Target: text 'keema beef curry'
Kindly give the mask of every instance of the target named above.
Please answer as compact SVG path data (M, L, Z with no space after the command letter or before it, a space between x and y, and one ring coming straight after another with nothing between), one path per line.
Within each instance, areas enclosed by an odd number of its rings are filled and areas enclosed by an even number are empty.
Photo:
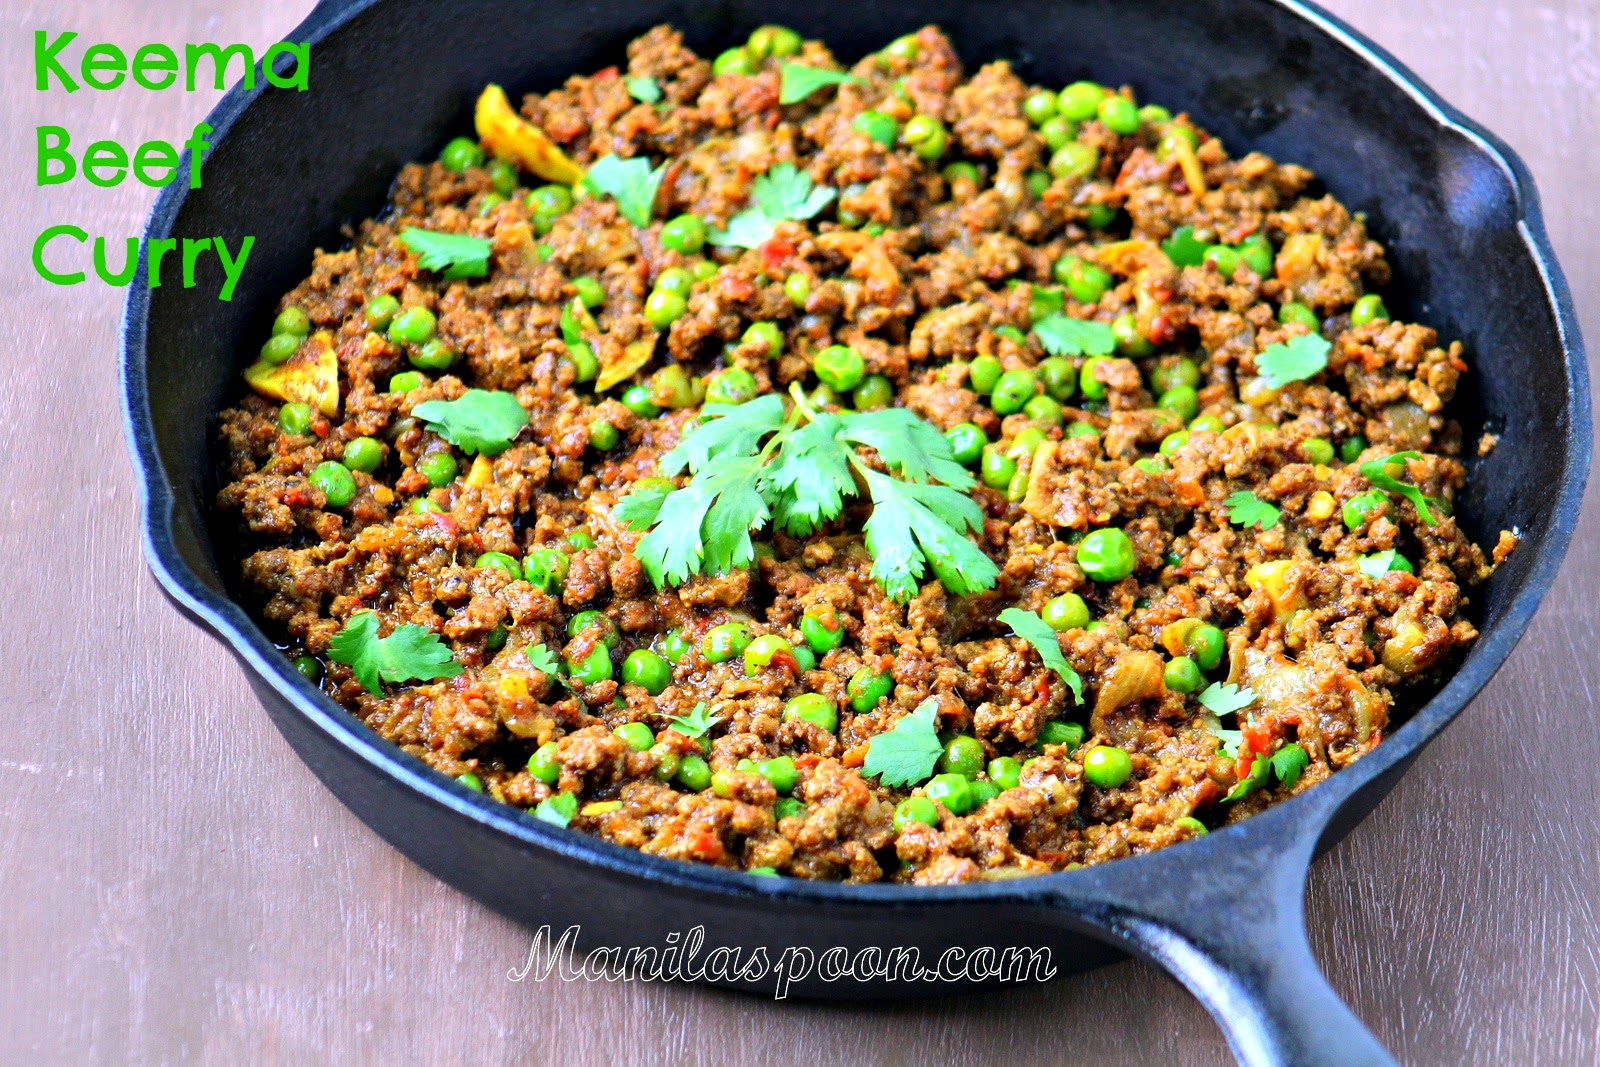
M253 391L220 419L226 483L217 504L239 522L243 584L302 672L366 724L448 776L541 819L661 856L794 877L948 883L1072 868L1178 843L1309 788L1381 743L1397 692L1438 675L1474 636L1462 593L1492 567L1450 515L1463 478L1461 429L1443 413L1467 364L1428 327L1393 321L1376 293L1390 273L1362 218L1307 190L1312 174L1253 153L1236 160L1188 118L1093 83L1030 87L1003 61L966 76L947 38L926 28L843 70L822 44L773 26L708 62L663 26L631 43L627 62L514 104L494 85L476 103L476 134L399 173L388 212L355 228L347 250L318 253L245 378Z

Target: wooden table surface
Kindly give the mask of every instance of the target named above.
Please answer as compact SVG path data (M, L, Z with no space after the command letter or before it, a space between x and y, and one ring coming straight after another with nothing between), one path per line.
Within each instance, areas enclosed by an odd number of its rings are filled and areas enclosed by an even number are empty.
M0 14L0 105L10 199L0 221L5 309L0 318L0 559L16 569L0 604L0 1061L460 1060L561 1059L567 1062L1222 1063L1227 1049L1196 1001L1152 968L1132 961L1054 983L975 999L877 1009L768 1003L682 985L510 983L505 974L527 954L528 933L406 862L337 804L281 741L228 655L166 603L141 561L136 496L118 414L115 350L121 290L45 285L28 266L32 239L47 223L72 222L117 239L137 233L152 197L145 187L35 189L33 127L58 122L84 140L182 139L214 101L214 93L34 91L31 31L78 29L86 42L272 42L297 22L310 0L8 0ZM1333 983L1405 1063L1594 1063L1600 1056L1600 750L1594 668L1600 607L1600 540L1594 495L1557 585L1510 662L1373 815L1314 869L1307 903L1314 943ZM1589 337L1600 342L1600 1L1566 0L1510 5L1488 0L1333 0L1327 6L1383 43L1452 101L1505 137L1532 167Z

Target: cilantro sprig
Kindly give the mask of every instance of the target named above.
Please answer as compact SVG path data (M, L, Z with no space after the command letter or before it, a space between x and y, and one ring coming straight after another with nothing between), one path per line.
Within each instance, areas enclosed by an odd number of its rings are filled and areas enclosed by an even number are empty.
M640 157L624 158L613 155L606 155L595 161L587 171L584 181L594 189L614 197L621 215L635 226L642 228L649 226L658 190L666 170L665 163L652 169L648 159Z
M785 63L781 68L779 103L783 105L798 103L822 87L854 82L860 83L861 79L845 72L821 69L794 63Z
M1224 505L1229 508L1229 519L1233 524L1248 527L1253 525L1262 530L1270 529L1277 525L1281 517L1281 510L1275 506L1258 498L1251 490L1241 490L1231 494L1224 500Z
M707 405L702 413L709 420L691 430L659 464L668 477L688 469L692 480L681 489L636 491L620 502L614 515L631 529L649 531L636 545L634 553L658 587L680 584L694 573L721 573L751 565L756 557L751 534L772 525L800 537L841 514L846 502L865 491L873 506L864 528L866 545L874 560L872 575L895 601L908 602L929 570L957 597L993 587L999 572L993 562L965 534L983 530L983 512L967 494L976 482L954 459L948 440L931 425L903 408L836 414L814 411L796 388L794 412L786 417L782 397L771 394L740 405ZM862 449L872 449L889 474L874 467Z
M1219 716L1240 711L1255 702L1257 696L1251 689L1234 684L1213 682L1198 695L1197 699L1202 706Z
M553 678L560 678L560 666L556 656L549 647L542 643L534 643L526 647L525 656L529 663L539 671Z
M379 617L374 611L362 611L351 616L344 626L329 642L329 659L350 666L357 681L373 696L382 696L381 682L429 681L453 677L464 670L455 660L449 647L427 628L414 624L401 624L387 637L378 637Z
M493 245L489 239L460 234L435 232L409 226L401 233L400 240L409 250L418 255L420 266L427 270L443 272L443 277L448 280L483 277L488 274L488 261Z
M871 738L862 768L863 775L878 778L883 786L913 786L929 779L943 750L935 726L937 699L930 696L914 710L897 721L892 729Z
M1062 314L1052 314L1033 324L1033 331L1047 352L1053 356L1105 356L1115 351L1116 343L1114 334L1110 326L1096 321L1076 319Z
M1430 510L1429 505L1439 506L1439 502L1428 497L1416 486L1403 482L1387 473L1386 468L1391 463L1422 459L1421 453L1411 450L1394 453L1387 457L1362 463L1358 469L1360 474L1376 488L1403 496L1413 504L1419 516L1430 526L1438 525L1438 520Z
M1309 379L1326 368L1331 344L1317 333L1296 336L1286 342L1269 345L1256 358L1257 369L1273 389L1280 389L1292 382Z
M1361 558L1358 563L1358 567L1361 573L1370 578L1378 579L1391 570L1402 569L1395 561L1405 562L1397 550L1391 548Z
M1057 632L1044 622L1037 613L1013 607L1000 612L997 617L998 621L1010 627L1013 633L1027 641L1037 652L1045 666L1055 671L1072 690L1076 702L1081 703L1083 699L1082 679L1066 660L1061 651Z
M496 455L505 450L520 431L529 424L528 413L510 392L478 390L473 389L452 401L431 400L417 405L411 414L425 421L427 427L466 452Z
M709 714L707 702L702 701L697 703L688 716L668 716L669 729L691 738L701 738L714 726L723 721L721 717Z
M662 98L663 92L659 84L655 78L648 76L626 78L625 85L631 97L641 103L652 104L659 102Z
M789 163L781 163L754 180L751 188L752 204L730 219L727 229L713 232L710 238L715 245L757 248L773 236L775 223L779 221L804 221L813 217L831 203L836 194L831 188L814 186L810 175Z

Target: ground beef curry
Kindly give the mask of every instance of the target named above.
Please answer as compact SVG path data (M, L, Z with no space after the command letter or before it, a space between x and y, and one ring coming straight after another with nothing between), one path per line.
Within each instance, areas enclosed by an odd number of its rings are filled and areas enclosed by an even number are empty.
M361 721L449 777L542 819L657 855L781 876L936 884L1059 870L1180 843L1311 787L1381 743L1397 697L1437 676L1475 635L1462 593L1491 567L1450 516L1463 477L1461 429L1443 413L1467 364L1427 326L1392 321L1378 294L1390 271L1361 217L1311 190L1312 174L1254 153L1235 159L1191 119L1099 85L1029 86L1003 61L966 76L947 38L925 28L844 69L821 43L775 26L709 61L660 26L630 44L626 62L513 105L492 85L477 105L477 138L457 138L436 162L401 171L387 213L360 225L285 298L243 401L221 415L222 511L239 524L242 584L299 668Z

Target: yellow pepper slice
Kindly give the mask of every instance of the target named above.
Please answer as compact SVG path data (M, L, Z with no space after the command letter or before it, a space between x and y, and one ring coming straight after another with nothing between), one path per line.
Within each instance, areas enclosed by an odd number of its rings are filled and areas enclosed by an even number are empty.
M258 393L281 401L306 403L316 408L325 416L334 416L339 410L338 359L330 333L320 331L308 338L288 361L274 365L261 360L244 370L245 381Z
M478 99L475 110L475 127L480 139L494 156L520 164L523 168L548 181L571 186L582 180L585 171L556 146L543 130L524 119L513 109L503 89L492 83L487 86Z

